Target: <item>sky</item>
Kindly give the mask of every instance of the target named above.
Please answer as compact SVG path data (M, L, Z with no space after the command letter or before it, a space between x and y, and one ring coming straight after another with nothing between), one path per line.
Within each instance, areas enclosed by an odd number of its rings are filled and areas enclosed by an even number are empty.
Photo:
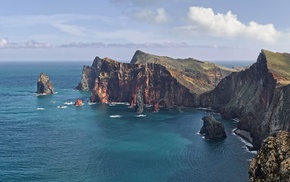
M186 58L190 57L204 61L223 60L256 60L262 48L276 52L290 52L290 10L290 1L280 0L276 1L270 0L245 0L241 1L225 0L98 0L24 0L10 0L8 1L0 1L0 61L44 61L48 60L55 61L61 60L76 61L84 61L93 60L95 56L108 57L120 61L130 61L135 51L140 50L153 54L178 58Z

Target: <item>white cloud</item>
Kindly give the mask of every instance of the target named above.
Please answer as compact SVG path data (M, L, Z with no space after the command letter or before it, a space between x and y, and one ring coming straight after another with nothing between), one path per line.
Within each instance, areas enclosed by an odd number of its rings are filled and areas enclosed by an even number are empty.
M75 25L71 25L63 23L53 23L52 25L57 28L61 31L68 34L78 36L84 36L86 35L85 31L86 33L86 29Z
M9 42L9 40L7 39L0 39L0 49L11 49L28 48L52 48L52 47L51 43L43 43L37 42L33 40L32 40L25 42L19 43L13 42Z
M266 25L259 24L253 21L248 23L247 25L238 20L237 15L234 15L230 10L225 14L217 13L216 15L211 8L195 7L190 7L188 14L190 25L182 27L180 28L186 31L198 34L205 34L217 37L244 37L261 40L267 42L273 42L278 39L280 33L276 30L273 24L264 24Z
M69 43L60 45L61 48L114 48L112 47L117 48L115 47L122 48L170 48L175 47L179 48L184 47L195 47L197 46L192 46L187 44L187 43L182 42L180 43L176 42L172 42L166 41L168 42L158 43L111 43L107 44L103 42L77 42L79 43L73 42Z
M168 16L165 9L161 8L158 8L155 12L151 10L140 10L140 11L136 13L136 17L137 19L151 23L155 23L159 24L162 23L166 23L168 20Z
M8 44L8 40L6 39L0 39L0 48L3 48L7 46Z

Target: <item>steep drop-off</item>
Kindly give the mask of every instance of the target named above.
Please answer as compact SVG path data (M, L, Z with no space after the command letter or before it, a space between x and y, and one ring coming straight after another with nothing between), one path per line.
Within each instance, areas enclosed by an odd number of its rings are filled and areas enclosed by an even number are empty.
M169 57L163 56L158 56L150 54L137 50L131 60L131 64L140 64L144 65L150 63L158 64L162 65L167 68L167 69L173 77L177 79L178 82L192 91L197 94L200 94L210 90L214 89L217 84L226 76L233 72L240 71L237 69L232 69L208 62L203 62L192 58L182 59L174 59Z
M122 63L106 58L102 59L97 56L91 66L84 66L82 76L82 80L76 88L82 90L92 90L91 102L130 102L131 105L136 104L136 94L138 89L142 88L141 93L143 96L144 104L151 104L158 107L154 110L158 110L159 105L169 107L176 106L194 106L196 102L196 96L207 91L214 89L215 85L223 78L235 70L216 65L212 63L198 61L193 59L175 59L167 57L151 55L137 50L130 63Z
M288 107L290 102L290 98L289 94L290 86L286 86L284 85L290 81L287 70L290 69L290 55L283 53L273 53L263 49L258 58L256 63L246 70L237 73L233 73L222 80L213 91L205 93L200 96L200 105L203 107L210 107L221 113L224 118L239 118L238 129L248 131L253 139L254 148L259 148L263 139L279 130L289 130L289 122L290 116Z
M257 156L252 160L249 169L249 177L251 182L289 182L290 180L290 133L283 131L279 131L276 136L270 136L265 139L261 148L258 152Z
M85 67L89 74L96 75L91 96L91 102L100 102L104 103L109 102L128 102L132 105L136 104L136 96L141 87L142 90L140 91L143 96L144 104L152 104L159 103L159 104L167 107L171 107L175 105L192 106L195 99L195 94L193 93L187 88L178 83L178 82L168 71L164 66L157 64L149 64L143 65L139 64L121 63L107 58L101 59L96 57L92 66L88 69ZM86 83L84 88L91 88L93 85L87 85L88 81L82 81L80 85ZM83 71L83 78L91 77L86 75L86 71Z

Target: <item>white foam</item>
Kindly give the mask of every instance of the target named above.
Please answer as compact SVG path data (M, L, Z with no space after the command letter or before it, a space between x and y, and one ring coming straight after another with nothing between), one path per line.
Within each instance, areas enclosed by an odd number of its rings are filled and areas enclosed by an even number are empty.
M232 119L232 120L238 123L239 121L240 123L240 119L236 118Z
M45 110L45 108L38 108L35 110Z
M97 103L95 102L88 102L88 105L95 105Z
M73 102L64 102L65 105L73 105L75 103Z
M36 97L41 96L46 96L48 94L44 93L41 93L43 94L35 94L35 96L38 96Z
M84 105L84 103L80 104L82 105L75 105L76 107L80 107Z
M247 146L252 147L254 146L249 142L248 142L241 137L234 133L234 132L236 129L236 128L232 130L232 134L237 137L238 137L241 142L245 144L243 147L244 148L245 148L247 152L255 154L257 154L257 151L254 150L252 151L251 152Z
M111 118L119 118L123 116L120 115L110 115Z
M68 108L66 107L68 106L59 105L61 106L57 106L57 108L62 109Z
M146 117L146 115L142 114L138 114L140 115L134 115L137 117Z

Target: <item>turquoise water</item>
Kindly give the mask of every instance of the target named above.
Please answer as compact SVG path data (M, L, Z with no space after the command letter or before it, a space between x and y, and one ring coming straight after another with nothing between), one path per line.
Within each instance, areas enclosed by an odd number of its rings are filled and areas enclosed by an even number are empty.
M222 120L219 115L214 116L225 125L227 136L226 140L215 141L207 141L197 134L202 125L201 118L208 113L190 108L179 114L176 110L162 110L158 113L145 112L146 117L136 117L133 109L128 108L127 104L118 104L114 106L103 104L89 105L87 101L91 93L73 90L80 80L83 64L91 64L82 62L50 63L1 63L0 65L0 153L0 181L42 181L46 182L57 181L82 181L95 182L120 181L129 182L142 181L146 182L157 181L222 181L249 181L247 172L249 161L254 155L246 150L245 145L240 139L232 134L232 130L236 127L236 122L229 120ZM35 96L37 78L41 72L45 72L51 79L57 94L49 96ZM64 110L56 107L70 101L74 102L78 97L84 101L84 107L76 107L69 105ZM112 115L119 115L119 117L112 117Z

